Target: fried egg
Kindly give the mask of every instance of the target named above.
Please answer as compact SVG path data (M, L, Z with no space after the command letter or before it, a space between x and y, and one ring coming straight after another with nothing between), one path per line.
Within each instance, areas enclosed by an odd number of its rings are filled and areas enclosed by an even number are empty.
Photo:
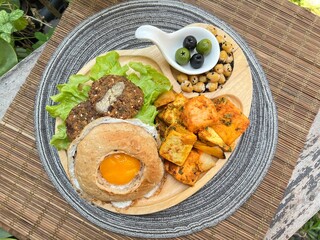
M159 187L164 174L164 166L158 154L158 148L160 142L157 131L154 127L147 125L136 119L124 120L107 117L103 117L96 120L87 125L82 132L79 137L72 142L68 150L68 169L71 182L76 190L80 193L83 198L99 205L105 203L111 202L115 207L120 208L130 206L133 200L145 197L149 197L153 195Z

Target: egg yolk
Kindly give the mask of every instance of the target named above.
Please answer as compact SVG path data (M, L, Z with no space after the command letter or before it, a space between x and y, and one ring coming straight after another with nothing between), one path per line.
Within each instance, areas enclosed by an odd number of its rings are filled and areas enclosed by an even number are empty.
M140 161L137 159L128 155L121 153L117 154L113 154L108 156L104 158L100 165L100 172L102 177L108 182L112 184L121 185L127 184L128 183L133 180L133 178L137 175L140 170Z

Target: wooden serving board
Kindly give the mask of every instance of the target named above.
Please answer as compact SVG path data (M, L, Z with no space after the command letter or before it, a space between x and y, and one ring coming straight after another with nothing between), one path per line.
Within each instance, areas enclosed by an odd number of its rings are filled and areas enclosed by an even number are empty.
M100 206L112 212L135 215L149 214L163 210L178 204L192 195L204 186L207 182L213 178L229 159L231 153L226 153L226 159L221 159L217 160L216 165L208 171L201 175L198 181L191 187L181 183L174 179L171 175L167 174L160 191L149 199L145 198L136 200L133 205L125 209L115 209L112 205L107 203ZM223 88L211 93L205 93L203 94L210 99L221 96L227 96L235 105L239 107L246 116L249 116L252 98L252 78L250 68L244 53L235 41L223 31L218 29L218 34L224 36L226 40L232 43L234 47L234 68L232 74L228 80L224 85ZM179 73L174 69L172 69L156 46L151 46L143 49L121 50L116 51L120 54L119 60L122 65L126 64L131 61L135 61L150 65L165 75L171 81L174 92L181 93L181 88L175 77ZM90 70L95 63L95 58L86 64L77 74L88 74ZM59 151L59 156L66 173L67 173L67 158L66 151ZM193 24L189 26L197 26L206 27L206 24ZM199 94L185 94L185 96L192 97Z

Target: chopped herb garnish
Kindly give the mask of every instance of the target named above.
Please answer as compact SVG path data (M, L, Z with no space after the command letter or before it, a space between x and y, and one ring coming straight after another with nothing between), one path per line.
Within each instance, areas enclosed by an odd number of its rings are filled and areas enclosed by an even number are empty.
M233 115L230 113L226 114L224 114L224 118L231 119Z

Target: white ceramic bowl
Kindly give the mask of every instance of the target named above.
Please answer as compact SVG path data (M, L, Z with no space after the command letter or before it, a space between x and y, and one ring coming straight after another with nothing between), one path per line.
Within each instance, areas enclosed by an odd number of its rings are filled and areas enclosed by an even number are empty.
M135 33L135 37L139 39L146 39L150 40L157 45L160 50L167 61L171 66L179 71L189 75L196 75L201 74L208 71L214 67L217 63L219 58L220 50L219 44L215 36L211 32L204 28L200 27L186 27L174 32L170 33L164 32L158 28L150 25L143 25L138 28ZM197 42L205 38L210 40L212 44L212 49L210 53L204 57L204 64L200 68L196 69L191 66L190 62L185 65L179 65L175 60L175 53L179 48L183 47L183 42L185 38L190 35L194 36L197 40ZM195 50L190 53L191 57L197 51Z

